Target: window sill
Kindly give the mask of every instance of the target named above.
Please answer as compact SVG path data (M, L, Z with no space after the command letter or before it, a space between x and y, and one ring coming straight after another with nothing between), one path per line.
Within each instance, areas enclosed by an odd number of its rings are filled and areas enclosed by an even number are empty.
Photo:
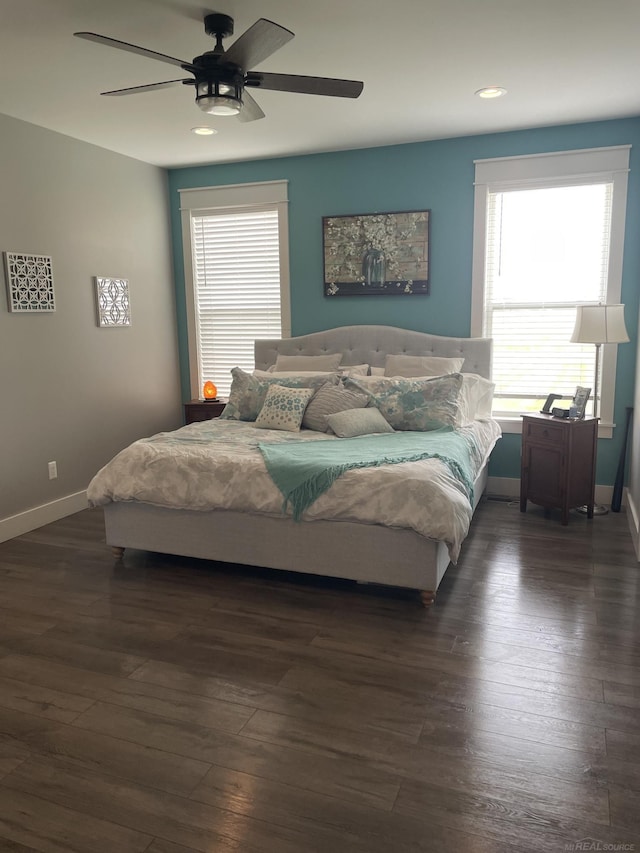
M504 434L510 433L515 434L522 434L522 417L496 417L496 418ZM598 438L609 439L613 438L613 429L616 425L612 423L604 423L600 422L598 428Z

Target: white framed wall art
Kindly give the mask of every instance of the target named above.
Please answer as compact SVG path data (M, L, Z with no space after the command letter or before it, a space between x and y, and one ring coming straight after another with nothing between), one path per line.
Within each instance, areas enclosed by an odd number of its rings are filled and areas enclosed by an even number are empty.
M52 260L50 256L4 252L4 260L9 312L16 313L55 312L55 305Z
M129 283L126 279L95 276L95 285L98 326L108 328L131 326L131 316L129 292Z

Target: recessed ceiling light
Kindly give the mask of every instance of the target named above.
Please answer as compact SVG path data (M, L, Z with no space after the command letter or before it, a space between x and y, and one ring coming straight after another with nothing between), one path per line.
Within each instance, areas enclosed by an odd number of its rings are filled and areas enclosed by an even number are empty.
M487 99L498 98L504 96L507 92L507 90L501 87L487 87L479 89L474 93L481 98Z
M204 126L198 126L200 127L195 127L191 129L194 134L206 136L216 134L217 130L213 128Z

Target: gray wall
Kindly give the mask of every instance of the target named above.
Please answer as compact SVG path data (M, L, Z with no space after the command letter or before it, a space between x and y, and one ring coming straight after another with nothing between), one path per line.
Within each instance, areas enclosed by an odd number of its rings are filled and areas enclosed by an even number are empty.
M8 312L4 268L0 274L0 535L3 520L85 490L92 475L124 446L137 438L181 425L174 289L171 264L166 171L143 163L0 114L0 250L52 256L56 313L20 314ZM104 329L97 327L93 278L96 274L129 279L133 322L130 328ZM58 479L48 480L47 462L57 461Z

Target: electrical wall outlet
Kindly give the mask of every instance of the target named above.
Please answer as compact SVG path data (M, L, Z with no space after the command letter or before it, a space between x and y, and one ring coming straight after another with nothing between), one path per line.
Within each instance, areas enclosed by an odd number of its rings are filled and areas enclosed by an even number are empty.
M48 474L50 480L56 479L58 475L57 472L57 465L56 461L52 461L48 463Z

